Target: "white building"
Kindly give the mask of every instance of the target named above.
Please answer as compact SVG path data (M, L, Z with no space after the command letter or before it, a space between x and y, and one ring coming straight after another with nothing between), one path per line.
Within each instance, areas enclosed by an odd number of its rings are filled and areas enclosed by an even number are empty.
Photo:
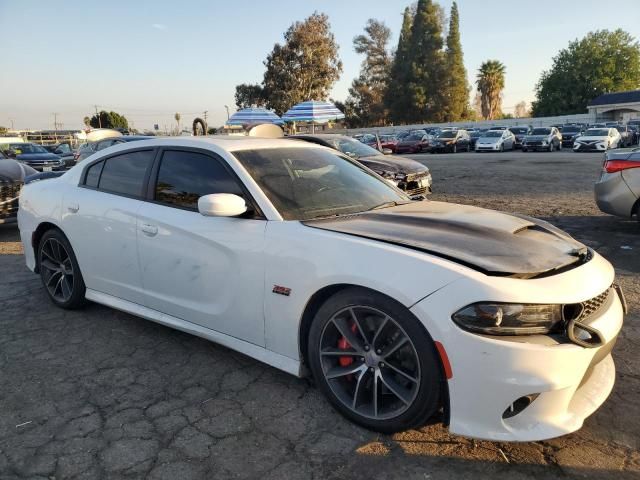
M598 121L605 121L605 120L626 122L633 119L640 118L640 90L629 91L603 94L592 100L588 105L589 114L593 116Z

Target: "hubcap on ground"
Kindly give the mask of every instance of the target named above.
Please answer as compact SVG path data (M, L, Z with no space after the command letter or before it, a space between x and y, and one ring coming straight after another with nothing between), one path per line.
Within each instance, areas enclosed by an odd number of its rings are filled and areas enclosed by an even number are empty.
M61 302L66 302L71 298L73 290L74 280L74 274L73 265L70 256L63 244L54 238L49 238L43 245L40 251L40 267L45 285L50 295L57 300Z
M326 325L321 335L320 344L320 360L324 376L332 391L343 404L352 411L367 418L378 420L394 418L400 415L413 403L420 386L420 367L419 360L415 347L407 334L395 320L379 310L366 306L350 306L337 312Z

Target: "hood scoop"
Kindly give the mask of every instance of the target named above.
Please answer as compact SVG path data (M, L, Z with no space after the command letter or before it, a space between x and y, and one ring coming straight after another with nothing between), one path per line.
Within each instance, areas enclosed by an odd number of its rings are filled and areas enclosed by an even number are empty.
M589 260L588 249L564 232L545 222L524 216L508 214L469 206L430 201L424 201L343 217L306 221L304 225L403 246L448 259L475 269L489 275L528 278L554 273L575 264Z

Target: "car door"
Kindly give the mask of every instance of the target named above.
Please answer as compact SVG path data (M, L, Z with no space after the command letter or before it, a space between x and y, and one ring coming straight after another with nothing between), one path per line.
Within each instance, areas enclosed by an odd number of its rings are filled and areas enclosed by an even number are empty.
M155 153L154 149L143 149L116 154L90 162L86 166L79 186L71 189L63 196L63 208L62 227L74 250L87 288L140 304L143 299L136 240L137 234L137 213L142 204Z
M266 223L237 177L223 159L203 150L185 149L166 149L162 153L151 177L148 201L139 209L138 232L138 247L146 307L258 345L264 346L264 318L263 311L264 285L264 240ZM240 218L202 216L197 209L198 197L214 193L232 193L242 196L251 207L252 212Z

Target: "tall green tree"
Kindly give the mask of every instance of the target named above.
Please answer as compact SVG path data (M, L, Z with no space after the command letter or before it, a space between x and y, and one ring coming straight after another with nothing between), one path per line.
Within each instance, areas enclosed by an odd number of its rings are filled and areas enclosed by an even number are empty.
M411 66L407 88L411 104L408 114L408 120L412 122L443 121L444 117L443 111L444 59L442 29L442 21L438 6L432 0L418 0L416 11L411 30L411 36L409 56Z
M332 33L327 15L316 12L302 22L295 22L284 35L285 41L283 45L277 43L265 61L266 70L264 76L263 85L267 106L280 115L296 103L307 100L322 100L326 99L332 86L339 78L343 66L338 55L338 46Z
M374 19L369 19L365 27L365 34L359 35L354 38L354 47L356 52L365 56L361 66L360 75L353 81L349 91L349 97L346 102L361 126L380 126L385 124L387 120L387 110L384 103L384 96L389 78L391 63L391 56L388 50L388 44L391 33L390 29L382 22Z
M448 122L457 121L468 117L469 113L469 87L467 79L467 72L465 68L459 28L459 13L457 4L454 0L451 9L449 27L446 41L445 62L445 83L443 91L443 109L444 119Z
M266 101L264 94L264 90L260 84L241 84L236 86L235 97L235 103L238 110L254 106L260 107L265 105Z
M96 115L92 116L89 122L91 127L96 128L110 128L115 129L117 128L128 129L128 120L124 116L112 111L108 112L103 110Z
M604 93L637 89L640 88L640 45L633 36L620 28L614 31L602 30L591 32L581 39L571 42L568 47L562 50L554 57L551 69L542 73L541 77L536 87L536 99L532 104L532 116L547 116L582 113L586 111L587 104L594 98Z
M413 22L413 13L411 7L406 7L403 16L403 21L397 48L391 65L390 74L385 95L385 103L389 111L391 120L395 123L403 123L407 121L410 104L409 92L406 87L408 83L409 75L411 67L410 62L409 55L411 36L411 30Z
M483 119L488 120L499 118L502 114L501 106L502 100L502 94L505 84L505 76L506 68L502 63L497 60L489 60L482 63L478 72L476 81L481 101L481 112Z

